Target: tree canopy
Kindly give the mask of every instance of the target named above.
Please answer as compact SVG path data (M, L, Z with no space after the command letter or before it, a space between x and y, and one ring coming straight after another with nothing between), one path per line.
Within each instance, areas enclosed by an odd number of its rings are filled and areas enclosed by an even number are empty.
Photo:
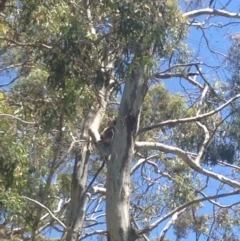
M103 0L99 1L27 0L0 0L0 197L0 240L39 241L55 240L68 241L91 240L126 241L142 240L149 241L198 240L219 240L239 241L240 217L238 196L240 192L239 166L240 148L239 130L240 126L239 104L240 92L240 38L239 29L240 23L239 2L232 0L223 3L219 0L160 0L156 1L142 0Z

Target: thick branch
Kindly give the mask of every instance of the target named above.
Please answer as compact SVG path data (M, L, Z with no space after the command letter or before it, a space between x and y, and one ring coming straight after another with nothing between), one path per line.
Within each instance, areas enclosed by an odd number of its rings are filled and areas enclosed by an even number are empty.
M159 79L163 79L178 78L183 78L185 79L192 84L197 87L201 90L203 89L202 85L198 83L198 82L191 78L191 76L196 76L200 74L198 73L173 73L167 72L169 73L163 72L161 73L155 73L153 76L153 78ZM180 65L178 66L174 66L171 68L170 69L174 68L175 67L179 67Z
M199 127L202 128L202 129L204 133L204 140L199 150L196 159L195 157L195 162L200 165L200 162L204 154L205 150L210 138L209 132L206 126L198 121L196 122ZM207 93L208 93L209 87L210 86L206 85L203 90L199 105L199 109L197 113L197 116L199 116L202 108L203 107L205 98Z
M215 114L223 109L231 103L237 99L240 98L240 94L237 95L227 101L222 105L217 108L216 109L206 113L192 117L177 119L173 120L169 120L161 122L157 124L148 126L143 128L139 130L138 134L140 134L153 129L161 127L161 126L170 125L182 123L197 121L199 121L204 118L211 116Z
M233 18L240 19L240 14L232 12L229 12L224 10L220 10L208 8L204 8L206 9L194 10L183 14L184 17L192 18L204 15L212 15L224 17L229 18Z
M233 187L240 188L240 182L235 181L228 178L224 176L207 170L203 168L199 165L190 157L191 153L189 153L177 147L169 146L161 143L145 142L136 142L134 146L138 149L145 150L158 150L167 153L175 154L176 155L188 164L191 168L197 172L209 177L213 177L212 178L221 182L229 185Z
M80 237L79 241L82 240L87 239L85 238L91 237L95 235L106 235L107 233L107 231L105 230L95 230L95 231L87 233L85 233L85 234L81 239Z

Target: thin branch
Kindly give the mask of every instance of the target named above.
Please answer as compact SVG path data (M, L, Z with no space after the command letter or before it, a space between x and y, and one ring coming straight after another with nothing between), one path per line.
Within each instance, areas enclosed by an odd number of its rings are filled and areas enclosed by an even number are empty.
M155 173L158 174L162 175L164 177L168 178L170 180L174 179L167 173L162 171L161 172L158 168L158 166L155 162L149 161L147 161L148 164L152 166L153 166L154 170Z
M195 21L195 22L190 24L190 26L195 26L205 30L210 28L212 27L219 28L223 28L230 25L235 25L240 23L236 21L235 21L228 23L225 24L221 23L210 23L209 25L205 26L204 25L208 23L207 21L201 22L199 22Z
M240 202L240 201L234 203L229 205L222 205L215 201L210 199L209 202L221 208L232 208L234 206L238 205ZM202 196L206 197L208 196L204 194L204 193L199 191L198 194L199 192Z
M131 215L132 217L132 221L138 230L139 230L139 227L135 219L134 218L133 214ZM142 236L145 241L149 241L148 237L144 234L142 234Z
M87 193L92 186L92 185L98 176L101 171L104 167L105 163L105 161L103 161L102 164L95 174L93 178L87 187L85 191Z
M208 37L206 35L204 30L202 29L201 28L202 34L202 35L206 43L206 45L210 52L214 53L212 54L216 54L220 55L225 58L228 58L228 55L222 53L212 49L210 46Z
M13 84L16 80L20 78L19 76L18 76L14 78L8 83L0 85L0 88Z
M232 164L227 163L222 161L218 161L217 164L221 166L225 166L230 167L236 169L240 171L240 167Z
M53 213L57 213L58 214L61 210L61 208L63 205L64 200L62 199L60 199L58 203L58 206L56 210L54 211L53 212ZM50 215L48 214L50 213L46 213L46 214L42 216L40 220L42 221L43 220Z
M172 211L162 217L146 227L138 231L137 230L137 235L139 236L152 230L158 226L161 223L175 214L175 213L179 212L184 209L196 203L197 203L209 200L210 199L214 199L219 198L226 197L234 195L238 195L240 193L240 189L237 189L237 190L227 193L220 194L206 197L193 200L186 203L176 208Z
M36 237L37 237L41 235L43 231L51 225L51 222L48 222L36 230L35 238ZM32 241L32 236L31 235L27 237L22 240L29 241L27 240Z
M188 122L199 121L204 118L211 116L215 114L223 109L231 103L237 99L240 98L240 94L237 95L225 102L225 103L214 110L211 111L197 116L185 118L179 119L169 120L165 121L152 125L145 127L144 127L138 131L138 135L147 131L157 128L162 127L160 126L170 125L182 123L184 122L184 123Z
M36 48L37 47L41 48L52 49L52 46L49 46L45 44L28 43L24 43L20 42L10 39L6 38L7 37L0 36L0 40L4 40L13 44L18 45L16 46L28 47L32 47Z
M172 66L167 70L164 71L160 73L156 73L150 78L162 79L179 78L183 78L185 79L192 84L197 87L201 90L203 89L203 86L191 77L192 76L196 76L200 74L198 72L194 73L182 72L184 73L174 73L168 72L171 70L175 68L191 66L198 66L198 64L203 64L201 63L194 63L192 64L184 64L186 65L181 64Z
M0 114L0 116L14 118L12 119L16 119L23 123L28 124L36 125L36 122L30 122L20 119L20 118L10 114Z
M66 229L67 229L67 228L64 223L63 223L49 210L46 206L35 200L25 196L20 196L23 198L35 203L36 204L37 204L41 207L45 209L51 216L55 221L56 221L62 226Z
M190 67L194 66L201 65L204 63L202 62L194 62L192 63L178 64L173 65L168 68L168 69L161 72L161 73L165 73L169 72L173 69L183 67Z
M178 212L176 212L165 226L160 234L160 236L159 241L164 241L164 238L166 233L169 229L176 221L180 215L181 214L187 209L185 208L183 209Z
M27 62L29 61L26 61L22 63L18 63L11 65L9 65L5 68L0 69L0 72L7 71L7 70L16 68L21 67L30 67L28 68L37 67L34 65L28 65Z
M209 89L210 87L210 91L211 91L217 96L218 96L216 92L211 85L207 79L205 78L198 65L196 65L197 71L198 71L200 76L206 84L208 87Z
M194 76L199 74L197 73L191 73L185 72L183 73L156 73L151 77L153 78L166 79L179 77L182 78L186 78L190 76Z
M132 168L131 170L131 174L133 174L133 172L135 172L141 165L149 160L150 160L160 155L156 154L145 158L140 158L137 162Z

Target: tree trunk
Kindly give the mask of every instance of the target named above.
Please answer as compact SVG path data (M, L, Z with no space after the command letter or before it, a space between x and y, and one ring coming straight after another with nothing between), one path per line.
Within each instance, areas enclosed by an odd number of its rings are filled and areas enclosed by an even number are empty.
M133 72L133 73L130 79L126 81L121 103L116 127L115 136L112 144L111 157L110 161L108 162L107 175L107 185L106 208L107 227L109 239L111 241L131 241L136 239L137 237L134 230L132 229L130 221L130 174L131 164L134 152L135 137L137 132L141 108L147 89L146 81L140 72Z
M88 169L90 154L90 149L89 147L90 143L89 130L92 125L95 125L95 128L98 129L103 115L106 107L110 92L107 88L103 87L99 92L98 100L93 105L85 121L83 128L81 139L86 141L77 148L75 152L75 162L72 177L71 202L69 206L70 210L69 211L67 225L68 229L64 235L63 234L62 240L71 241L77 241L82 230L83 225L85 218L86 209L89 201L89 196L87 193L87 185Z

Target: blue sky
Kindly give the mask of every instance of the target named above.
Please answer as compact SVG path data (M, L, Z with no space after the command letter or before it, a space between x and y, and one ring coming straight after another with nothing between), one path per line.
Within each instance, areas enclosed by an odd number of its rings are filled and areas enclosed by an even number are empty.
M235 20L235 24L227 26L223 28L212 27L208 30L204 30L205 32L206 39L204 38L203 31L200 29L192 27L187 40L188 44L190 48L193 52L194 57L209 66L222 66L214 70L205 66L202 67L202 71L209 81L210 83L214 83L216 80L224 82L232 75L226 70L227 62L225 62L223 57L219 53L218 57L214 54L209 51L208 46L214 51L219 52L225 55L228 55L228 50L231 44L231 36L235 34L240 32L240 20ZM166 85L172 92L176 92L181 93L183 89L179 84L178 80L174 79L164 81ZM209 19L212 22L221 23L222 25L227 24L234 21L234 19L228 19L221 17ZM212 168L214 172L220 173L226 175L231 172L231 168L229 168L218 166ZM227 8L228 12L229 11L239 12L239 1L232 1ZM204 206L201 211L201 213L213 213L213 205L208 202L204 202ZM211 180L209 185L213 187L207 190L206 194L211 195L220 184L214 180ZM224 205L228 205L234 202L237 197L233 196L228 198L221 199L220 202ZM173 235L173 231L171 228L165 237L175 240ZM191 233L186 240L195 240L195 234ZM181 83L187 88L192 88L184 79ZM220 0L216 1L215 8L221 8ZM208 18L205 16L195 20L203 21ZM225 185L225 191L232 189ZM157 229L155 234L159 234L160 230L161 229ZM202 237L199 241L207 240ZM229 1L221 1L224 4ZM208 2L205 6L208 5L209 0L204 2Z
M202 28L192 27L191 26L189 34L187 38L187 42L190 50L193 52L194 60L196 63L198 61L203 62L202 71L209 80L211 82L215 81L218 76L223 82L227 77L230 77L230 74L226 71L225 67L227 67L226 63L222 55L213 53L208 49L208 45L212 50L220 53L226 55L228 54L228 50L231 44L230 37L240 31L239 20L229 19L222 17L216 17L208 18L206 15L202 17L196 18L194 19L202 22L207 20L209 24L210 23L215 23L223 25L228 24L231 22L235 22L235 23L222 28L218 27L212 27L204 30L204 35L201 29ZM165 83L172 91L177 92L181 90L181 87L175 79L167 80L166 79ZM235 11L239 9L239 5L238 1L231 1L226 10L231 11ZM219 4L220 1L213 1L216 2L215 7L217 9L221 9L221 6L228 1L221 1L223 4ZM208 6L209 1L203 1L207 3L201 8L204 8ZM214 66L217 68L208 68L204 65ZM183 79L183 83L187 83Z

